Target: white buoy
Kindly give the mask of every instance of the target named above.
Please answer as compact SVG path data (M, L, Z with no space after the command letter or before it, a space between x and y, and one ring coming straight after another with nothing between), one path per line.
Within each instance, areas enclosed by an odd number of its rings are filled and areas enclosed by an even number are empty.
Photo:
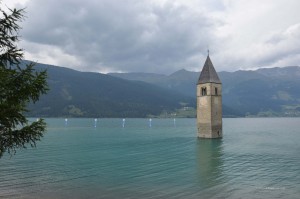
M97 125L97 121L98 121L96 117L94 120L94 126L96 129Z
M174 127L176 127L176 119L174 117L173 121L174 123Z
M149 127L152 127L152 119L150 117L149 122Z
M68 124L68 120L69 119L65 118L65 126L69 125Z
M122 122L122 126L124 129L125 125L125 120L126 122L125 118L123 118Z

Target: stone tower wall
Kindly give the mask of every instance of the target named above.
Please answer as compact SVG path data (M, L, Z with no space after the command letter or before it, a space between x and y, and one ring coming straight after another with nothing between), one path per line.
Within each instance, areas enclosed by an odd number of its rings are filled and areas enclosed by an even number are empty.
M204 84L198 84L197 87L197 119L198 137L205 138L217 138L222 137L222 86L221 84L211 83L206 83ZM206 95L203 95L202 90L202 88L206 88ZM217 88L217 92L216 94L216 89L214 88Z

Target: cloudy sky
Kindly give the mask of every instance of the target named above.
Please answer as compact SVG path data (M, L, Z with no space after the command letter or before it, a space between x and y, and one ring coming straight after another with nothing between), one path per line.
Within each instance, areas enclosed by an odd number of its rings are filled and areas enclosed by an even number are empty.
M21 24L23 28L21 32L22 40L20 46L25 49L25 58L34 61L67 67L82 71L105 72L146 72L170 74L182 68L193 71L200 71L207 55L207 49L210 49L210 56L217 71L235 71L241 69L253 69L264 67L300 65L300 0L294 0L141 0L6 0L2 0L1 6L16 7L26 7L26 20Z

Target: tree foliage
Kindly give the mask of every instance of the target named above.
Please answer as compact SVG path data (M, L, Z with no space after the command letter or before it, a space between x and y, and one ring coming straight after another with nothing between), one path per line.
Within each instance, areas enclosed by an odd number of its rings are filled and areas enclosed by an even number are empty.
M43 119L30 123L23 113L28 112L27 107L28 103L34 103L39 100L39 96L46 93L48 89L48 86L46 81L47 75L46 71L38 71L34 69L34 63L31 63L25 66L20 65L23 58L23 49L18 48L17 43L19 40L19 31L21 28L18 23L20 23L24 18L24 9L9 9L9 11L4 11L0 6L0 158L6 151L10 154L14 154L17 148L26 148L27 145L34 147L37 141L43 136L43 132L45 132L46 124Z

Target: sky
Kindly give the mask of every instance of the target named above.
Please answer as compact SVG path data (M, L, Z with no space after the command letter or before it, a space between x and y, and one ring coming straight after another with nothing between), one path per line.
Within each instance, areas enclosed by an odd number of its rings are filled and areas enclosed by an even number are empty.
M279 67L300 65L300 0L294 0L156 0L19 0L2 0L1 7L20 8L26 8L26 18L21 24L22 28L20 32L21 40L19 46L25 50L25 59L47 64L62 66L81 71L87 71L104 73L113 72L144 72L170 74L181 69L192 71L201 71L209 50L210 57L217 71L253 70L264 67Z

